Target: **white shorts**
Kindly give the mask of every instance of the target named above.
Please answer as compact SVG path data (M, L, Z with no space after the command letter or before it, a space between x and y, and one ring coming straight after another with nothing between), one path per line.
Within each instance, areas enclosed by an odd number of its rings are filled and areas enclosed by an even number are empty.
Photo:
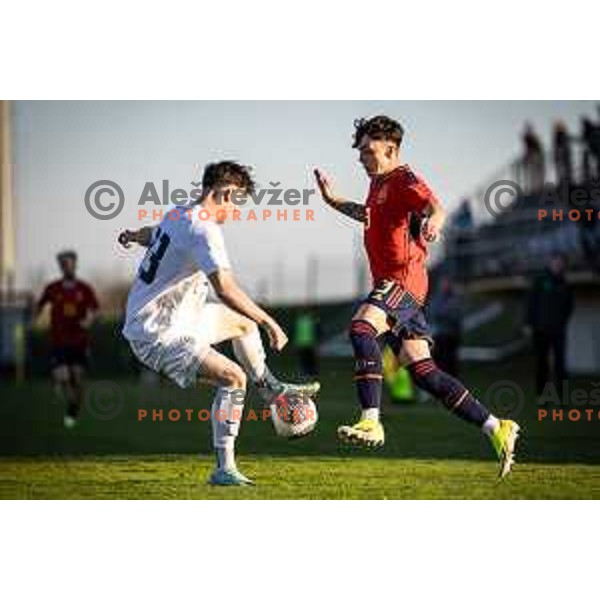
M201 311L186 318L185 323L162 332L157 341L137 340L129 340L132 351L139 361L151 370L164 374L182 388L186 388L195 384L203 361L213 345L223 341L226 335L226 329L225 325L228 313L233 313L230 309L221 304L213 303L206 303Z

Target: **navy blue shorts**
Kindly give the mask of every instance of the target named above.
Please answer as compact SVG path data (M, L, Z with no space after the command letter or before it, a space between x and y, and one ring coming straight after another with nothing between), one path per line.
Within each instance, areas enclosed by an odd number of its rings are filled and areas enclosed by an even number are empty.
M86 348L82 348L69 346L58 346L52 348L50 354L50 361L52 369L62 366L73 366L88 367L88 353Z
M427 322L422 305L415 300L411 293L403 289L401 285L393 281L385 280L377 283L375 287L364 301L381 309L386 313L391 330L388 340L394 352L398 353L403 340L412 339L425 339L429 345L433 347L433 340L431 328Z

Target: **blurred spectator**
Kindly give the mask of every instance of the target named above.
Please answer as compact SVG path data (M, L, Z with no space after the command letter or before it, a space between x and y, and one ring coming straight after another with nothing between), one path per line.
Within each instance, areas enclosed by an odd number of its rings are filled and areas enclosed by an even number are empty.
M581 122L582 132L582 138L584 146L583 155L583 178L586 182L600 179L600 124L594 123L587 117L583 117Z
M470 200L467 198L462 199L458 208L451 215L449 224L453 229L470 231L473 227L474 223Z
M432 327L435 344L433 349L434 359L442 370L454 376L458 376L458 352L460 347L462 328L462 320L463 314L461 297L456 291L451 279L444 275L440 281L437 291L433 294L429 304L428 314Z
M562 185L569 185L572 181L573 177L571 141L564 121L557 121L554 127L553 151L556 174L557 184Z
M524 153L522 163L523 167L526 192L530 194L541 191L544 185L545 179L545 171L544 150L540 139L531 124L527 123L522 138L524 146Z
M535 382L537 396L541 395L549 379L550 367L550 357L552 356L554 368L554 378L558 393L562 394L562 382L567 379L566 364L566 336L568 323L574 307L573 293L565 278L565 259L560 255L553 255L550 260L547 267L542 274L534 279L528 299L527 314L527 324L533 335L533 339L536 363Z
M472 271L473 267L472 262L473 257L470 245L474 229L474 220L470 200L466 198L461 201L459 206L450 216L446 229L446 246L453 258L449 262L448 269L454 278L461 280L472 275Z
M294 344L297 351L302 373L307 376L314 376L318 374L319 368L318 359L319 325L314 315L310 310L299 314L296 319L294 330Z

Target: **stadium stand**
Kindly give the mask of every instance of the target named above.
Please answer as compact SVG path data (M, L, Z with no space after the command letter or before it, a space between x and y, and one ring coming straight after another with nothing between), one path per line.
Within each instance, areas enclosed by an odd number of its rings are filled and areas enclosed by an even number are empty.
M567 279L573 287L575 295L575 311L567 334L573 342L569 344L568 362L571 372L589 373L597 371L600 360L600 309L600 125L593 125L596 130L591 139L571 138L560 143L569 145L567 169L565 168L564 145L544 154L545 183L541 189L532 188L524 156L511 161L476 189L451 216L446 232L443 253L434 270L446 273L462 283L468 295L484 303L501 301L512 307L523 305L532 276L544 268L551 256L560 254L567 260ZM516 336L510 343L516 350L523 345ZM493 193L505 189L504 197Z

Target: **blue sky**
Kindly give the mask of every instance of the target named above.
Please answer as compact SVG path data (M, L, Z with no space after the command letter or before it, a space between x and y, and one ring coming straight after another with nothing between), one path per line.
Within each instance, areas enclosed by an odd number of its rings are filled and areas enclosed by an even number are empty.
M361 101L288 102L119 101L15 102L14 111L15 192L18 202L18 279L21 285L35 285L55 273L54 253L64 247L75 247L80 255L81 275L93 282L131 278L139 252L119 252L113 240L120 229L137 225L137 200L146 181L170 180L172 187L189 188L200 164L229 157L253 165L258 182L268 187L270 181L279 181L284 188L313 188L312 169L316 164L332 175L339 193L357 200L364 199L367 182L351 146L352 122L357 117L385 113L401 120L405 127L404 159L423 175L449 208L519 152L522 123L530 120L548 142L553 121L561 118L576 132L581 114L597 115L593 102L465 102L419 101L393 102ZM241 281L253 294L265 289L269 298L293 300L304 296L308 259L314 256L318 263L318 291L320 299L351 295L355 285L355 257L360 251L358 228L314 199L309 207L315 209L315 222L231 224L224 228L230 254ZM109 221L96 221L85 210L83 198L88 185L102 178L116 181L125 191L126 205L119 217Z

